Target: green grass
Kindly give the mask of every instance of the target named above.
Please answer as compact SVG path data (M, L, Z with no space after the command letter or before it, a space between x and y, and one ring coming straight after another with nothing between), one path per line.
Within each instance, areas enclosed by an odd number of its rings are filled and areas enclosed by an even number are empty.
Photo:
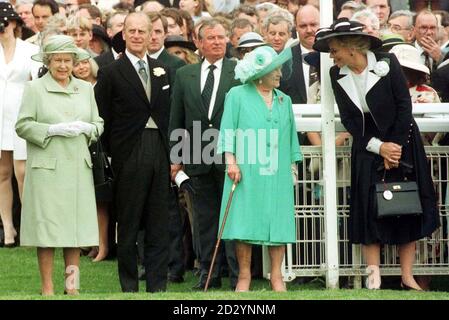
M326 290L323 281L314 281L304 285L288 284L288 293L273 293L270 289L268 281L260 279L252 281L252 291L248 293L235 293L230 291L228 279L223 279L223 287L219 290L214 289L206 293L194 291L190 288L196 283L196 279L189 271L185 276L186 281L181 284L169 284L168 292L152 294L145 293L145 283L141 282L140 293L128 294L121 293L118 278L116 261L108 261L97 263L92 263L88 257L81 257L81 277L80 281L81 289L81 295L77 297L68 297L63 295L64 283L64 270L61 250L57 250L55 256L54 279L56 296L48 298L40 297L40 282L35 249L25 248L17 248L13 249L0 249L0 300L12 299L16 300L63 299L78 299L101 300L105 299L122 300L233 300L241 299L258 300L274 299L287 300L308 300L312 299L325 300L333 299L340 300L366 300L370 299L381 300L449 300L449 277L434 277L432 283L434 291L424 292L408 292L396 290L385 290L371 291L364 289L356 290L352 289Z

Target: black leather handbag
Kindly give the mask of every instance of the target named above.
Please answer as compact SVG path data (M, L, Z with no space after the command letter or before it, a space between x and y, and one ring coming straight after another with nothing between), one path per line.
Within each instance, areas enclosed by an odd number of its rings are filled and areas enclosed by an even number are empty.
M380 183L376 183L375 187L377 207L377 218L397 217L415 215L421 215L423 212L417 183L414 181L409 181L405 177L403 181L385 183L386 170L384 169L383 179Z
M102 147L100 140L97 141L97 142L91 145L89 149L90 149L93 166L93 177L95 189L96 200L98 201L107 202L112 201L113 194L113 190L114 174L111 166L107 156Z

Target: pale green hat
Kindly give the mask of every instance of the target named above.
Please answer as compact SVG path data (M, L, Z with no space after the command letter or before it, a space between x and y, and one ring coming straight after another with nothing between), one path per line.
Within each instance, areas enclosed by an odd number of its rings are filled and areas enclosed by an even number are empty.
M278 68L292 57L291 47L287 47L280 53L278 55L272 47L263 45L246 54L242 60L238 61L235 70L235 79L239 79L243 83L260 78Z
M72 37L65 35L52 35L46 40L44 44L39 53L32 56L31 58L36 61L40 62L44 62L44 57L49 54L62 53L73 53L75 56L75 60L78 61L87 59L91 56L88 52L77 47L76 46Z

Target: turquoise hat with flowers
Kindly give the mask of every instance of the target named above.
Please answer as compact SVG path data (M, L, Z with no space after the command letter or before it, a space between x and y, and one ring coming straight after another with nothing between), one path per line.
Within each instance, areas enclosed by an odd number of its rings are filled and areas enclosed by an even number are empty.
M263 45L246 54L242 60L238 61L235 70L235 79L239 79L243 83L261 78L265 75L282 66L282 64L286 62L292 58L292 54L291 47L287 47L277 55L276 51L272 47Z
M71 53L75 55L75 60L77 61L84 60L90 57L90 54L86 51L76 47L74 40L71 36L63 35L52 35L46 40L41 50L38 54L33 55L31 58L36 61L40 62L44 62L44 58L49 54L64 53Z

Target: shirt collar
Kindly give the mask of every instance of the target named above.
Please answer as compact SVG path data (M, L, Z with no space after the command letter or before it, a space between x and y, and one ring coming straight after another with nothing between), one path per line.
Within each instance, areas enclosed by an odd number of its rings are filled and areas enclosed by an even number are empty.
M368 51L367 54L367 69L370 71L374 69L374 67L377 62L377 60L375 55L372 51ZM346 65L340 69L340 75L346 75L350 73L350 68Z
M424 51L424 49L419 45L418 41L415 41L415 45L414 45L416 49L418 49L420 56Z
M58 92L70 94L75 94L79 93L79 87L78 80L72 76L70 76L70 80L69 84L65 87L61 86L53 77L50 72L47 72L43 77L44 84L48 92Z
M211 64L207 59L204 59L204 60L201 67L202 71L207 71L208 69ZM222 58L213 63L215 65L217 70L220 71L222 69L223 59L224 58Z
M147 55L145 55L142 59L136 56L131 53L126 49L125 52L126 56L128 57L134 67L135 66L139 63L137 62L143 59L146 64L148 67L148 62Z
M164 46L163 46L156 52L148 55L150 56L150 57L154 59L158 59L158 58L164 49Z

